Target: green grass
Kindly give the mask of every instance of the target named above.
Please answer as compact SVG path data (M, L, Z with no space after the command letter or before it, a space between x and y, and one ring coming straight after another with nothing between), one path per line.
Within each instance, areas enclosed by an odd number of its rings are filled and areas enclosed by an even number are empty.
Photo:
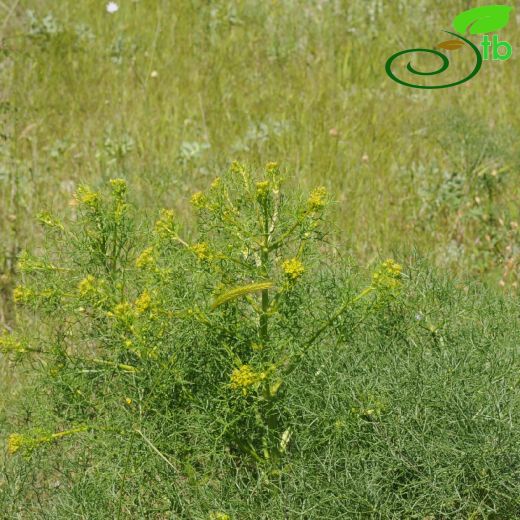
M25 289L15 292L23 313L11 343L24 384L0 436L10 443L21 433L20 444L4 459L0 503L7 518L125 518L210 518L216 511L234 518L514 518L520 514L518 458L519 432L514 422L520 406L518 387L518 300L502 296L480 284L465 284L433 271L417 258L410 258L403 275L399 266L387 261L371 276L327 247L311 246L320 236L322 198L313 196L305 204L278 196L277 174L267 174L270 187L265 195L265 183L243 188L240 168L234 167L206 196L197 196L199 246L184 242L177 223L164 213L153 233L126 201L122 183L114 183L107 199L82 189L71 219L50 227L43 256L21 258ZM263 217L274 223L267 242L256 245L265 228ZM244 284L244 280L271 280L266 284ZM266 245L260 264L254 260Z
M58 210L65 207L77 182L101 183L116 172L134 180L147 207L182 204L181 199L236 158L260 167L270 160L283 162L299 187L325 183L337 197L337 229L346 238L348 247L366 261L396 248L417 247L447 267L480 273L492 271L495 283L502 274L508 246L519 237L509 237L510 221L519 220L517 198L513 190L518 163L519 116L511 109L517 102L518 59L485 63L482 72L466 86L438 91L409 90L394 83L384 74L385 59L399 49L437 43L455 15L467 6L463 1L402 3L383 7L379 2L274 2L232 1L216 4L201 2L132 2L110 16L99 2L62 2L51 7L35 0L21 3L4 23L3 110L6 122L0 222L8 239L2 247L4 257L36 239L28 218L45 206ZM500 35L518 47L515 15ZM32 29L24 10L33 8L37 21ZM454 76L464 69L455 52ZM50 12L57 27L41 20ZM505 168L496 180L489 173ZM8 215L17 216L18 222L9 224ZM509 287L516 279L504 278ZM481 240L491 234L491 243Z
M121 2L119 12L109 16L101 2L23 0L0 5L0 332L12 330L20 319L12 303L12 290L21 280L16 264L22 249L40 253L46 242L34 216L45 209L64 216L77 186L86 182L98 189L114 176L128 179L140 211L138 227L161 207L173 207L191 237L195 225L186 201L237 158L256 168L278 160L296 193L322 183L335 199L327 235L341 258L353 256L361 270L383 256L405 257L417 250L425 265L406 262L411 279L406 310L351 332L347 322L334 331L323 351L309 357L286 402L294 427L289 463L276 479L239 465L205 437L215 425L204 424L204 410L191 411L181 429L164 433L154 427L142 433L172 457L189 433L195 444L195 466L169 467L141 436L130 440L101 434L47 447L29 462L0 456L0 518L126 518L207 518L210 511L224 511L234 518L514 518L518 516L518 434L511 423L518 411L517 364L520 249L518 174L520 163L518 99L518 14L499 35L514 46L511 61L485 63L479 75L462 87L436 91L410 90L391 82L384 72L385 59L398 50L438 44L455 15L470 6L463 0L403 2L355 1L150 1ZM0 440L32 420L31 403L47 397L33 387L31 366L15 367L0 358ZM352 408L373 409L380 401L382 412L376 420L354 414ZM453 54L452 80L465 70L463 55ZM418 311L440 330L429 334L415 318ZM54 414L42 405L41 424L53 427ZM324 274L322 295L340 296ZM362 275L354 274L351 283L360 285Z
M210 511L220 511L239 519L318 518L401 518L508 519L520 516L518 459L519 435L515 422L520 406L518 390L518 304L493 295L477 285L457 289L452 281L421 266L408 270L407 304L394 309L392 315L379 315L355 332L347 319L320 348L306 358L305 366L288 381L284 409L294 429L286 461L276 474L269 474L237 461L229 452L218 449L212 437L215 425L208 421L208 409L195 409L173 414L159 426L152 423L143 425L145 437L102 432L77 436L36 452L29 461L17 457L5 466L0 502L6 518L158 518L209 518ZM340 280L322 280L322 287L338 287ZM125 412L114 406L114 421L121 420ZM169 464L151 448L149 442L165 454ZM24 422L24 412L18 413L17 422ZM426 330L431 323L437 332Z

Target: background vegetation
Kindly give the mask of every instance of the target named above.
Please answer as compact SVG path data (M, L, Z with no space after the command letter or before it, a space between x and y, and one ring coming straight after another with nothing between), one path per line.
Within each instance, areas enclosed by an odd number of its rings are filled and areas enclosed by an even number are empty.
M235 518L349 517L402 518L514 518L518 513L518 474L514 471L519 442L511 423L519 404L514 349L518 342L518 295L520 251L518 172L520 164L518 98L518 19L515 13L499 36L513 45L513 58L506 62L487 62L478 76L461 87L436 91L409 90L390 81L384 73L384 60L397 49L436 45L458 12L487 2L371 1L125 1L110 15L103 2L29 1L0 2L0 328L10 333L17 320L12 294L21 277L17 265L22 249L38 255L46 240L34 216L45 210L64 217L79 185L86 182L97 190L114 177L127 179L138 214L135 225L142 226L163 207L173 208L190 238L197 234L188 204L192 193L205 187L237 158L257 170L276 160L297 193L324 184L334 200L327 238L332 250L353 268L352 275L323 282L322 297L335 285L362 288L368 277L362 268L389 254L404 261L410 280L407 296L413 303L402 323L385 316L355 333L337 331L328 341L343 348L316 352L307 360L309 372L294 373L295 382L284 406L294 411L295 449L289 472L266 484L255 472L230 474L222 453L201 444L200 451L216 457L203 468L177 470L179 483L191 480L216 485L171 489L171 469L154 460L144 474L139 464L151 455L146 442L97 443L93 456L69 440L70 465L50 470L62 444L39 453L33 467L47 468L43 474L28 469L23 459L0 459L5 474L0 477L0 504L7 518L69 518L73 510L85 518L126 517L161 518L173 514L205 519L211 511L223 511ZM0 438L32 419L20 402L46 398L3 359L0 364ZM442 340L419 325L418 312L442 332ZM367 420L362 410L387 410L378 421ZM96 471L76 480L77 467L89 467L94 459ZM158 490L141 489L153 473ZM55 485L60 471L72 488ZM122 464L135 451L135 466ZM416 264L412 249L428 262ZM118 488L122 472L129 487ZM40 420L53 421L48 408Z

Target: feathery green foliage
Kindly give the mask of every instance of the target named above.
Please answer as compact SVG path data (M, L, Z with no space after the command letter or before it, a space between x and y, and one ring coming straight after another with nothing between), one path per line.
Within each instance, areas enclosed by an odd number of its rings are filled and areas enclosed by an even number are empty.
M88 518L104 517L211 518L218 514L231 518L336 517L514 517L520 512L516 450L520 438L511 418L519 411L516 351L520 332L513 322L519 306L478 287L466 286L465 292L417 263L404 270L391 259L380 264L368 279L323 243L327 194L320 187L304 198L285 196L282 176L276 164L269 164L261 178L236 163L229 170L191 198L199 221L197 240L183 236L182 227L172 210L163 210L152 227L138 220L123 180L112 180L109 195L83 187L76 194L71 217L47 228L47 250L37 258L24 254L24 283L15 290L16 300L28 320L38 319L39 328L22 327L2 340L3 349L31 373L20 406L27 410L7 439L10 455L3 464L6 480L0 489L0 503L10 516L22 512L28 519L44 513L60 519L78 510ZM225 287L239 287L240 297L214 303ZM269 279L264 285L248 284L247 280ZM45 485L35 485L45 473Z

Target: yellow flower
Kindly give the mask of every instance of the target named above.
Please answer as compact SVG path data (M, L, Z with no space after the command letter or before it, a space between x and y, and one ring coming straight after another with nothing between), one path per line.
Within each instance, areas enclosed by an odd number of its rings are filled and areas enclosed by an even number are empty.
M155 267L155 263L156 264L153 252L153 247L147 247L138 257L135 263L137 268L142 269L151 268Z
M98 307L108 300L108 294L106 290L106 283L103 279L99 279L91 275L88 275L78 283L77 289L79 297L87 301L91 304Z
M22 304L27 303L33 299L35 295L33 291L27 287L21 286L17 286L13 291L13 299L16 304Z
M109 316L118 318L124 320L132 317L132 309L131 305L127 302L121 302L123 303L116 304L112 311L108 313Z
M16 340L9 334L5 333L5 334L0 335L0 352L6 353L9 352L15 352L22 353L27 351L23 344Z
M81 426L76 428L55 433L48 433L44 432L38 436L29 436L16 433L12 434L8 437L7 446L8 452L11 454L17 453L20 449L25 448L29 450L33 450L42 444L49 443L69 435L86 431L89 427L85 426Z
M383 266L386 270L388 274L396 277L400 277L402 272L402 266L394 261L393 259L389 259L382 263Z
M56 228L60 230L63 230L64 228L63 224L55 217L49 213L47 212L42 212L37 215L37 217L38 221L45 225L49 226L51 228Z
M402 270L402 266L391 259L388 259L380 265L378 269L372 274L372 286L377 289L386 290L393 290L398 288L401 284Z
M127 189L127 184L125 180L119 178L117 179L112 179L109 181L112 187L112 191L113 195L117 198L122 198L126 195Z
M211 185L211 189L217 189L221 184L221 179L220 177L216 177L212 182Z
M160 218L156 221L155 226L155 233L161 238L165 239L176 235L175 228L175 215L173 210L169 209L163 209L160 214Z
M268 164L267 162L266 169L267 173L273 174L274 173L278 173L279 167L278 163L276 162L269 162Z
M45 289L41 291L35 291L27 287L21 286L17 286L13 291L13 299L14 303L21 305L27 305L38 301L40 302L49 303L62 295L58 291L51 289Z
M288 278L293 281L301 277L305 270L305 269L301 261L295 258L284 261L282 264L282 268Z
M211 512L209 518L211 520L231 520L230 516L222 512Z
M100 195L92 190L87 186L81 186L75 194L75 198L77 202L86 206L93 209L97 208L100 200Z
M244 165L237 161L233 161L230 168L231 173L236 174L244 175L246 171Z
M207 244L205 243L197 243L199 244L194 244L190 249L192 250L199 260L208 260L211 258L211 254L209 252L209 248Z
M155 346L147 352L147 355L149 359L158 359L158 357L157 346Z
M96 292L96 283L97 281L95 277L91 275L89 275L79 282L78 287L78 291L81 296L87 296L92 294Z
M199 191L192 195L191 200L191 204L195 207L199 209L204 209L207 205L207 199L206 195L202 192Z
M8 453L13 454L20 450L26 443L26 437L20 434L14 433L8 437L7 445Z
M142 294L139 296L135 302L135 307L138 313L141 314L145 312L150 308L151 304L151 297L148 291L144 290Z
M243 394L246 395L249 387L258 383L265 379L267 375L265 372L255 372L250 365L244 364L238 368L233 370L230 380L231 380L230 385L231 388L237 390L241 389Z
M125 403L129 406L131 405L133 401L132 400L132 399L127 397L126 399L125 397Z
M366 406L352 407L351 410L352 414L368 419L380 417L385 411L385 406L380 400L376 399L371 399L370 404Z
M262 199L266 197L269 191L270 185L269 181L261 181L256 183L256 194L258 198Z
M110 180L110 182L112 189L112 195L115 201L114 216L115 222L120 222L122 218L126 212L128 208L128 204L126 203L127 185L126 180L118 178Z
M326 204L326 200L325 200L327 193L326 189L323 187L318 187L313 190L310 195L308 199L307 203L311 211L317 211L323 208Z
M345 421L341 419L337 419L334 424L335 428L339 430L343 429L346 426L346 422Z

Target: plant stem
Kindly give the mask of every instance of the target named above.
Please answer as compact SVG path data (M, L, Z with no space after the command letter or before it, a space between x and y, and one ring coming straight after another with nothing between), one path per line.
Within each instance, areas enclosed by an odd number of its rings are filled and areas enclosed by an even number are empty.
M373 286L369 286L354 298L342 304L326 323L316 331L312 337L308 341L304 343L304 347L310 346L311 344L315 342L322 333L333 324L336 319L342 314L352 305L367 295L374 290Z
M267 276L268 263L269 257L269 224L267 202L266 198L263 203L263 244L260 257L262 270L265 276ZM269 289L263 289L261 295L261 308L262 312L260 316L260 338L263 344L267 343L268 339L268 322L269 300Z
M318 329L311 337L311 338L304 343L301 350L297 354L289 355L283 359L279 366L284 365L289 366L285 373L290 373L295 369L297 364L303 357L306 353L306 348L312 345L326 329L327 329L352 305L369 294L375 289L372 285L367 287L360 293L352 299L345 302L334 312L327 322Z

